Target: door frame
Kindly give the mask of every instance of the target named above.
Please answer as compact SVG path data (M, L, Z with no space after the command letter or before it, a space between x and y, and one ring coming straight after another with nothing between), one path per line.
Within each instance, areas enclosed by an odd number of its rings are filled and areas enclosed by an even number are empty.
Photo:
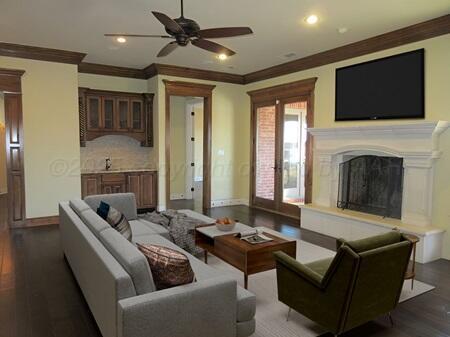
M251 91L247 92L251 99L251 147L250 161L251 173L249 186L250 204L251 207L262 208L259 206L255 205L256 171L256 150L255 152L257 127L256 108L275 104L277 112L276 121L277 132L279 136L276 142L276 159L280 157L282 153L283 142L280 140L282 136L282 125L279 119L281 118L280 107L285 102L289 102L293 100L301 100L307 102L307 123L308 127L314 127L314 90L317 77L311 78L266 88ZM313 159L313 137L308 132L306 144L305 187L305 203L312 203ZM263 207L265 209L270 211L289 215L299 219L300 214L300 210L294 214L293 207L285 206L281 199L280 203L274 202L276 208L272 209ZM275 192L275 200L282 193L279 189L282 185L280 174L275 174L276 184L279 188ZM277 162L276 167L282 164Z
M4 94L6 150L7 176L7 189L8 221L10 228L21 227L26 224L25 189L24 168L23 122L21 77L26 72L23 70L0 68L0 89ZM12 153L16 151L20 152L17 156Z
M170 201L170 96L197 97L203 97L203 162L203 210L211 208L211 167L212 145L212 91L217 86L204 84L188 82L178 81L163 80L165 87L165 154L166 158L165 162L166 184L166 206Z

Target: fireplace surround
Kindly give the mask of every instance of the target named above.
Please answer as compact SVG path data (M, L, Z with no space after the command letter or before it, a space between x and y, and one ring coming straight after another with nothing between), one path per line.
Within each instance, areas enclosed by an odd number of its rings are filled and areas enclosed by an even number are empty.
M301 226L327 235L349 239L358 239L397 228L409 233L419 235L421 239L418 248L418 261L427 262L441 257L442 240L444 231L432 226L433 177L435 165L441 154L439 147L439 136L448 129L450 123L443 121L414 122L390 125L382 124L366 124L361 126L326 128L312 128L307 130L314 136L314 163L315 185L312 203L301 207ZM374 157L389 158L393 161L401 161L402 171L401 205L399 210L390 213L388 218L384 218L386 214L366 214L376 212L363 212L348 208L343 210L337 207L343 192L339 186L341 165L357 157Z

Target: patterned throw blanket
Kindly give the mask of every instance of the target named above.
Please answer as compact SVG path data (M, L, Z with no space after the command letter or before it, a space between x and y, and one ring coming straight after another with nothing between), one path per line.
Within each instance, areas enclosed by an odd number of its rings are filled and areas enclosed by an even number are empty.
M165 227L169 232L171 238L176 245L195 256L199 255L204 251L195 245L195 227L202 224L206 224L204 222L187 216L186 214L178 212L175 210L166 210L168 211L147 213L142 217L148 221Z

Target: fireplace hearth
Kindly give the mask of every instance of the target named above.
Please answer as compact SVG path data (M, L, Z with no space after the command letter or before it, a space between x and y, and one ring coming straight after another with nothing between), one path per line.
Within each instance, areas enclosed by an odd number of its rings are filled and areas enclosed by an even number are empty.
M403 180L403 158L371 155L362 155L353 157L343 162L339 166L339 181L337 207L344 209L348 209L393 218L401 219Z

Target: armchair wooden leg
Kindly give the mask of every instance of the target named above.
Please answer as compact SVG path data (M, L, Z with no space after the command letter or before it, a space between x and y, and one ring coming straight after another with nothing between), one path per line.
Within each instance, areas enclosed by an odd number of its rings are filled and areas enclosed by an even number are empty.
M286 321L289 321L289 317L291 312L291 308L289 307L286 319Z
M392 327L394 327L394 322L390 311L388 314L388 315L391 326Z

